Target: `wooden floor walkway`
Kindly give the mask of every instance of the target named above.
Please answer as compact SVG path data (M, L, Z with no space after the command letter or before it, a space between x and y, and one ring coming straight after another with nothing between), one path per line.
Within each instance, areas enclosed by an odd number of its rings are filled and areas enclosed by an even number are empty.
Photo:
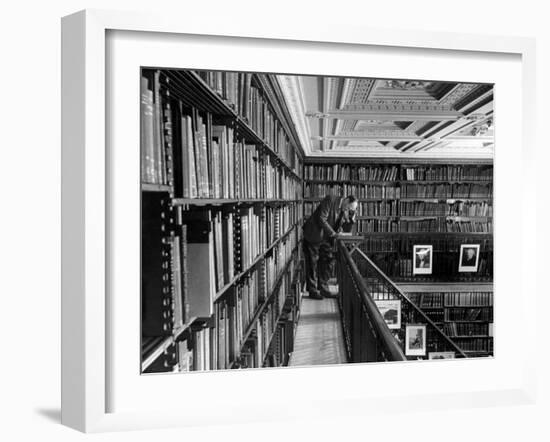
M288 366L298 366L321 365L347 363L341 320L337 302L335 298L326 298L322 300L314 300L304 295L302 300L301 311L294 343L294 351L291 355Z

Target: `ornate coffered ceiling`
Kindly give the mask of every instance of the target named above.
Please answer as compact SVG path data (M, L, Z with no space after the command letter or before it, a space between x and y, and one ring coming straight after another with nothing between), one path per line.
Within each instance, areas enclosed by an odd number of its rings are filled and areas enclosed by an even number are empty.
M277 78L305 152L306 156L358 156L418 158L422 157L453 158L492 158L494 153L493 85L481 84L413 80L299 76L278 75Z

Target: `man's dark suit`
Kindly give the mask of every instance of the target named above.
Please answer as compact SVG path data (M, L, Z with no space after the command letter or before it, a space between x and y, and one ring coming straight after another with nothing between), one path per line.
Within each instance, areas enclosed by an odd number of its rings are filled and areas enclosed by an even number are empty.
M303 227L304 235L303 247L304 251L306 267L306 288L310 295L319 295L320 292L325 295L329 293L328 281L332 274L331 267L332 260L331 251L331 238L339 228L342 222L341 211L342 197L327 196L321 202L314 212L305 223ZM320 248L323 252L319 262Z
M311 243L320 243L329 238L335 233L334 227L336 226L336 222L340 214L340 208L343 198L334 196L326 196L321 202L309 219L304 223L304 239Z

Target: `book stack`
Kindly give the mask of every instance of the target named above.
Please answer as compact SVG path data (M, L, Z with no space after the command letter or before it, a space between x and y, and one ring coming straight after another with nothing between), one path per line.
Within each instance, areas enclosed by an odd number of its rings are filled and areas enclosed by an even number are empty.
M143 316L142 371L183 371L225 369L285 362L274 354L283 352L279 339L278 325L288 290L299 291L299 286L289 286L287 271L294 271L300 253L293 253L302 234L294 228L302 219L302 154L296 145L292 122L280 101L279 85L270 75L205 71L142 69L141 90L141 170L143 203L142 208ZM155 361L150 360L153 354L160 355ZM272 344L276 352L268 351Z
M141 109L141 123L140 127L141 141L141 172L142 182L145 183L165 185L169 185L169 178L168 173L172 171L167 164L167 155L170 160L170 152L167 152L167 144L171 146L171 129L170 125L165 126L163 123L170 120L170 108L165 97L162 97L161 85L158 70L153 73L149 72L141 77L140 83L141 99L140 103Z

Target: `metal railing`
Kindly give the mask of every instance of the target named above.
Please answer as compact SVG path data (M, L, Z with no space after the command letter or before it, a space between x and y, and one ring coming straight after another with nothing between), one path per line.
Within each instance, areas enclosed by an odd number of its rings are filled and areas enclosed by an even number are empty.
M339 287L339 301L341 310L347 354L350 362L364 362L426 359L430 356L435 357L466 357L465 353L388 277L368 257L361 249L363 237L350 237L337 240L337 276Z
M339 290L339 297L347 354L349 362L365 362L405 360L406 358L398 342L394 337L369 293L368 288L346 246L342 241L338 240L337 267L336 267Z

